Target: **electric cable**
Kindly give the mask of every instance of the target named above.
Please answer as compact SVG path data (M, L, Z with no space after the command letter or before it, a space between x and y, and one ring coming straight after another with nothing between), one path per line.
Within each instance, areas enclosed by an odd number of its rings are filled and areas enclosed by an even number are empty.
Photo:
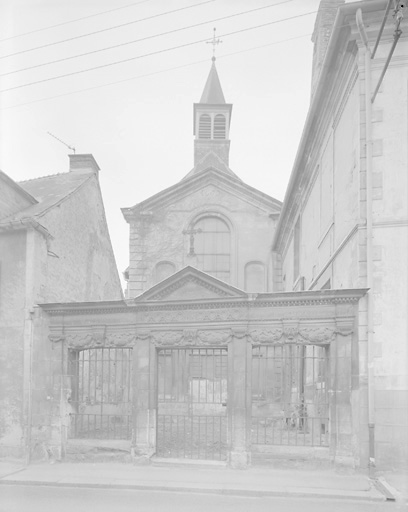
M194 28L210 23L212 23L262 10L294 1L295 0L285 0L278 3L272 4L241 12L206 21L160 33L158 34L151 35L138 39L91 51L43 63L23 68L0 74L0 77L9 75L49 65L90 55L104 51L109 50L144 41L158 37L171 34L189 29Z
M151 56L160 54L201 43L206 42L209 38L205 38L184 44L166 48L148 53L109 63L63 74L12 87L0 90L1 93L47 82L80 74L116 65ZM237 34L283 22L313 14L314 14L318 11L313 11L285 18L246 28L220 35L219 37L226 37Z
M45 48L68 42L85 37L98 34L133 24L153 19L170 14L193 8L210 3L217 1L218 0L206 0L197 4L191 5L157 14L135 20L118 25L105 28L100 30L85 34L50 43L12 53L0 57L2 59Z
M152 1L153 0L144 0L137 2L123 6L89 15L60 23L41 28L18 34L6 38L0 39L0 43L6 41L24 36L29 35L69 24L87 19L120 10L135 6L144 3Z
M50 100L90 91L115 85L152 76L159 74L184 68L203 63L208 62L208 58L201 60L153 72L128 78L94 86L81 89L39 99L0 108L0 110L6 110L19 107ZM218 60L243 53L256 50L277 44L288 42L306 37L309 37L313 34L309 33L282 40L275 41L254 47L222 55L217 57Z

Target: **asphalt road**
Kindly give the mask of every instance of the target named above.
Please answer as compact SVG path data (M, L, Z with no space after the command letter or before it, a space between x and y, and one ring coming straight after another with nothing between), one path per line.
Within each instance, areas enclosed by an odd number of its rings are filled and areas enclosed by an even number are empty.
M390 512L405 510L392 502L371 503L342 500L294 498L289 497L285 498L251 498L206 494L107 489L72 488L43 486L0 485L0 512L158 512L291 512L364 512Z

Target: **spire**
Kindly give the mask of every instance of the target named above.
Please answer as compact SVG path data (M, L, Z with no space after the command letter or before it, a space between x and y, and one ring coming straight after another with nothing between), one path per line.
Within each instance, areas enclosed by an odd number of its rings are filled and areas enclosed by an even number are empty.
M216 69L215 62L215 58L213 55L212 60L212 65L201 97L200 104L225 104L225 98L221 86L218 74Z

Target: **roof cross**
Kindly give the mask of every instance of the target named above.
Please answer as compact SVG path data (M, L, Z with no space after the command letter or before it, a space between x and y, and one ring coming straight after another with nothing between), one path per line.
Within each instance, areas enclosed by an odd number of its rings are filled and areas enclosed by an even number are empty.
M206 43L208 44L212 44L213 46L213 55L212 60L215 61L216 59L215 55L216 47L216 46L224 41L221 40L216 38L216 29L214 26L213 33L213 37L211 41L207 41Z

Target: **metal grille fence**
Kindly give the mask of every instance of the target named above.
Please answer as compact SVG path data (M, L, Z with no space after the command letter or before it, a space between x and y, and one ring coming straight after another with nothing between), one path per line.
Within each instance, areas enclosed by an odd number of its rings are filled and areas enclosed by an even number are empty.
M158 354L158 406L157 451L159 455L164 457L225 460L227 443L227 423L226 412L227 390L227 354L226 349L207 349L184 348L160 350Z
M327 375L327 357L325 347L316 346L286 345L282 346L253 346L252 371L252 444L261 444L307 446L328 446L328 398Z
M120 439L129 439L131 435L131 386L132 364L132 348L96 348L70 352L71 396L71 403L72 407L70 437L81 438Z

